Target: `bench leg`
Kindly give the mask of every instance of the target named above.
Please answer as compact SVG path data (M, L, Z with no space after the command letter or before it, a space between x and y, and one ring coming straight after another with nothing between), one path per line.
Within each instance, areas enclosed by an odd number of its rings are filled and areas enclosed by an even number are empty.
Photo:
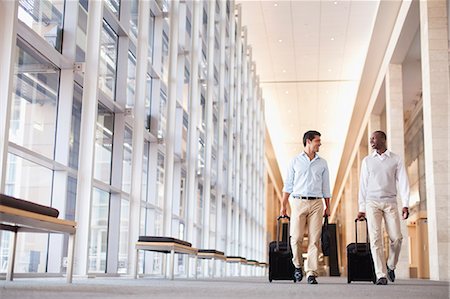
M194 278L197 279L197 266L198 258L199 257L195 256L194 263Z
M216 268L216 262L215 258L212 258L212 264L213 262L212 269L212 278L216 277L215 276Z
M72 283L73 271L74 256L75 242L75 233L69 235L68 244L68 255L66 279L67 279L67 283Z
M138 277L138 273L139 257L139 251L140 250L136 249L135 267L134 272L134 279L137 279Z
M187 278L189 278L190 266L190 255L187 255L187 258L186 271Z
M170 270L169 268L170 274L170 279L173 280L174 278L174 256L175 252L174 254L174 249L172 249L170 255L170 266L169 264Z
M10 245L10 249L8 261L8 267L6 275L6 281L12 281L13 279L13 275L15 260L16 249L17 241L17 231L13 232L12 232L11 238L10 241L11 241Z

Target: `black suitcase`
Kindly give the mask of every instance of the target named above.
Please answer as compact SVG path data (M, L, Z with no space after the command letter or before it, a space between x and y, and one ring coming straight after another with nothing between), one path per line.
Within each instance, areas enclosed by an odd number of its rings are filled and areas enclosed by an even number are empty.
M347 247L347 274L348 278L347 282L350 283L353 281L372 281L375 285L376 281L376 277L372 255L370 250L370 246L368 238L368 228L366 219L361 221L365 221L366 227L366 243L358 243L357 232L357 224L358 218L355 221L355 227L356 243L350 243Z
M289 239L281 241L279 237L280 223L282 218L286 218L289 220L289 216L277 217L277 237L275 241L270 242L269 247L269 282L272 282L272 280L293 280L295 283L294 274L295 269L292 261L292 257L293 257ZM289 224L287 230L289 233Z

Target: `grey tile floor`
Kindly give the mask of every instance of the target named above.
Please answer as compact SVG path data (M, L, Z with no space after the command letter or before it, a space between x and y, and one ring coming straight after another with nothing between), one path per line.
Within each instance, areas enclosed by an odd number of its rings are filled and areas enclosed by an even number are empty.
M434 299L449 298L449 282L422 280L399 280L386 286L377 286L370 283L357 283L347 284L345 277L319 277L319 285L309 285L304 281L296 284L286 281L268 282L267 278L261 277L241 277L243 278L209 279L177 279L173 281L154 278L143 278L136 280L129 278L109 278L75 279L73 284L66 284L63 278L37 278L17 279L12 282L0 281L0 299L23 299L27 298L46 299L61 298L65 299L80 298L92 299L109 298L125 298L129 299L140 298L212 298L216 299L225 298L256 298L260 299L271 298L325 298L329 299L352 298L383 298Z

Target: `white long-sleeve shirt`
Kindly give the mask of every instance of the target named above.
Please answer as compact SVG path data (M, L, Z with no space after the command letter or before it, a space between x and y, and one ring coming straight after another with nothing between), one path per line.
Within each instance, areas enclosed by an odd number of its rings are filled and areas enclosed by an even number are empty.
M387 150L380 155L375 151L363 159L361 169L359 195L359 212L366 212L366 201L373 201L396 202L397 192L398 192L402 201L403 207L409 207L410 188L406 171L403 161L399 156Z
M288 169L283 191L291 194L294 196L307 196L325 198L331 198L329 178L329 172L326 160L320 157L316 153L314 159L310 160L306 153L302 152L293 159L290 164Z

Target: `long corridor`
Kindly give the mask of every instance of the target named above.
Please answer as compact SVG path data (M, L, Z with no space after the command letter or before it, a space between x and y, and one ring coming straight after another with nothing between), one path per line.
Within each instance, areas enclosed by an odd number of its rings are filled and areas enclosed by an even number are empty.
M18 279L11 283L0 281L0 299L7 299L43 298L47 299L62 298L66 299L79 298L90 298L94 299L107 298L125 298L129 299L140 298L212 298L216 299L225 298L255 298L259 299L272 298L313 298L317 299L322 298L338 299L361 298L367 299L376 298L440 299L449 298L449 282L422 280L400 280L386 286L377 286L370 283L357 283L347 284L345 277L319 277L319 285L309 285L304 281L298 284L286 281L280 281L269 283L266 277L246 277L244 278L210 279L187 280L183 279L177 279L173 281L163 279L145 278L137 280L126 278L111 278L75 279L74 284L66 284L63 278L55 279L51 278L39 279Z

